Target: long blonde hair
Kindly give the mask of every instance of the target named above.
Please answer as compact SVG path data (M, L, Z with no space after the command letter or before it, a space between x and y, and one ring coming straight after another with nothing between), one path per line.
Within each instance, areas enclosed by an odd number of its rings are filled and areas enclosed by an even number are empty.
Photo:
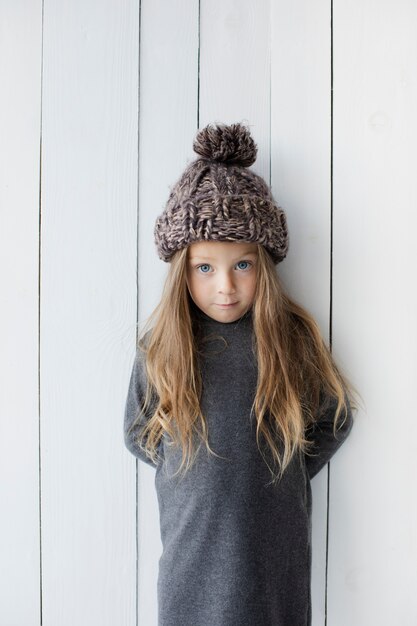
M274 480L280 479L295 453L307 453L313 443L305 438L305 429L317 420L325 409L323 398L334 397L337 401L333 430L336 436L338 422L343 415L342 427L347 415L346 392L352 409L358 408L352 400L356 390L336 364L322 337L317 323L305 309L286 295L271 257L262 245L258 244L256 291L252 310L254 351L257 357L258 371L257 390L251 411L256 415L256 441L261 454L260 438L263 437L279 469L277 474L270 468ZM157 462L157 452L164 433L171 439L170 445L180 445L182 449L182 461L178 471L186 465L186 472L195 460L194 436L198 435L211 454L215 454L208 444L206 420L200 409L202 379L198 364L198 346L192 323L189 294L186 279L187 247L176 253L171 262L160 302L148 318L138 340L138 347L146 353L146 366L147 388L142 408L131 428L139 421L144 421L137 442L153 461ZM278 441L283 443L283 454L280 455Z

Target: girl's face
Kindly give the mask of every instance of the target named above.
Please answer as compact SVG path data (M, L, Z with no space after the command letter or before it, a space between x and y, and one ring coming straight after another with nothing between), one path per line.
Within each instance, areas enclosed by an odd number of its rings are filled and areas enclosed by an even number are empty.
M196 305L205 313L212 318L220 322L232 322L238 319L252 306L255 294L256 283L257 243L233 242L201 241L188 245L187 256L187 284L191 297Z

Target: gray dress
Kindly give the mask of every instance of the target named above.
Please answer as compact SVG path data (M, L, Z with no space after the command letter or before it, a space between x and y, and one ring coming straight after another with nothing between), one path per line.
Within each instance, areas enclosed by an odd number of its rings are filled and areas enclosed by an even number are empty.
M194 305L193 314L201 345L200 361L203 380L202 410L207 420L210 446L221 458L210 455L202 443L194 464L185 475L172 476L179 467L182 454L163 438L160 448L161 459L156 467L155 481L160 515L160 529L163 551L159 561L158 586L158 626L311 626L311 519L312 501L310 480L329 460L348 435L353 424L350 406L347 419L336 440L332 435L334 407L330 407L314 430L315 457L294 456L280 483L271 484L271 474L257 447L254 418L250 419L250 410L256 392L257 368L252 349L252 315L251 310L235 322L223 323L212 319ZM136 416L146 383L143 355L138 349L133 367L127 397L124 422L125 444L132 453L147 464L154 464L133 441L137 427L126 433ZM272 460L264 447L263 452L272 468Z

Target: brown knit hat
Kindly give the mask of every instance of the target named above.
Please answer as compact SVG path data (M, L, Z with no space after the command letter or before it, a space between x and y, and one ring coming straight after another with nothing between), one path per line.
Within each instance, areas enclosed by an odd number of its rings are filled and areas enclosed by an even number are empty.
M171 190L167 204L162 214L157 218L154 230L155 241L159 258L167 262L171 260L175 252L197 241L223 241L256 242L262 244L270 254L275 264L283 260L288 252L288 233L286 217L283 211L274 201L271 191L263 179L247 168L256 161L257 148L247 127L238 123L230 125L209 125L197 132L192 148L200 156L189 165Z

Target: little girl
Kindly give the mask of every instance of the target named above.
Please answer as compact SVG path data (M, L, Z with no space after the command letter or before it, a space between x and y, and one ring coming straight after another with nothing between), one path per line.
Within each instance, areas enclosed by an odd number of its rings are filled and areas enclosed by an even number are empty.
M247 168L256 160L257 147L245 125L209 125L197 133L193 147L199 157L188 166L170 193L167 206L156 222L154 233L159 257L170 265L161 301L149 319L155 322L139 339L125 408L124 433L126 446L136 457L156 468L155 482L158 498L163 551L159 561L158 586L158 626L309 626L311 622L311 479L322 469L347 437L352 429L353 388L337 367L320 334L319 327L308 312L285 294L274 267L288 254L288 234L286 218L263 179Z

